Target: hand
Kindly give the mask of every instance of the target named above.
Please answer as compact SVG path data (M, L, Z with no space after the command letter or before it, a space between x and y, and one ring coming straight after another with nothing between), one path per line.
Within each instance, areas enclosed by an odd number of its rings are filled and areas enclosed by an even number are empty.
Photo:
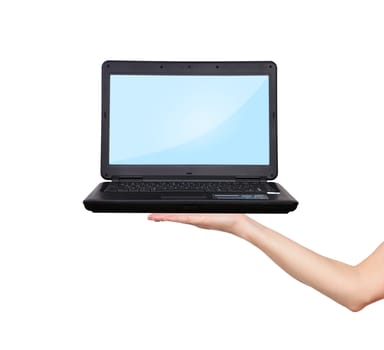
M231 233L235 233L242 222L248 219L247 216L240 214L159 214L150 214L147 219L158 222L163 221L168 221L181 223L193 225L200 228L216 230L223 231Z

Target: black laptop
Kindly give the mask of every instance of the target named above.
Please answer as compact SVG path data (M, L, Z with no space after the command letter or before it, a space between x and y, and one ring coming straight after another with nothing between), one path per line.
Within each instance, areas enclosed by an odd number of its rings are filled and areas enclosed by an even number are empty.
M280 184L270 181L277 177L277 68L274 62L166 62L144 61L105 61L102 66L102 103L101 176L107 181L99 184L84 201L86 209L96 212L166 212L237 213L286 213L296 209L298 203Z

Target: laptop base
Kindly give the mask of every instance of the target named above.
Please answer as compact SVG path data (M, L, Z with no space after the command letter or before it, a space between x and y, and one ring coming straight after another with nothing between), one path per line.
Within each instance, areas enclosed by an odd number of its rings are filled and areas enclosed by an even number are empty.
M280 184L272 183L278 188L280 193L276 194L241 194L227 193L215 194L200 192L174 192L152 193L112 193L103 191L110 182L103 182L98 185L83 202L86 209L93 212L116 212L149 213L155 212L162 213L288 213L296 209L298 203Z

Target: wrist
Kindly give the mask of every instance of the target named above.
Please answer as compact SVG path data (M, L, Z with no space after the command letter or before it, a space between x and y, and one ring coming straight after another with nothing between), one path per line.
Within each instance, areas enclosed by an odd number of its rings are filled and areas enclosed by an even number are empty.
M245 235L246 236L250 229L250 227L255 221L246 215L239 215L233 227L232 233L238 237L246 239Z
M265 227L249 217L245 215L241 215L241 217L237 220L232 233L237 236L246 240L250 242L253 242L258 234Z

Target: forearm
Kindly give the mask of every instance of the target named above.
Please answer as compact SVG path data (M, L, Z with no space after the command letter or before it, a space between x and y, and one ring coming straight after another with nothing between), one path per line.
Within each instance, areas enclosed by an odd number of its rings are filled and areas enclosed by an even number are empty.
M234 228L234 233L240 237L245 239L260 249L278 265L290 275L303 283L315 289L339 303L354 311L360 310L364 306L364 302L361 297L362 293L360 291L361 286L359 272L355 267L322 256L302 246L282 235L248 218L247 218Z
M256 222L245 215L237 214L151 214L148 218L155 221L171 221L193 225L202 228L228 232L236 235L250 242L260 249L278 265L294 278L315 289L353 311L357 311L369 304L378 300L384 299L384 242L368 257L355 267L322 256L302 246L280 234Z

